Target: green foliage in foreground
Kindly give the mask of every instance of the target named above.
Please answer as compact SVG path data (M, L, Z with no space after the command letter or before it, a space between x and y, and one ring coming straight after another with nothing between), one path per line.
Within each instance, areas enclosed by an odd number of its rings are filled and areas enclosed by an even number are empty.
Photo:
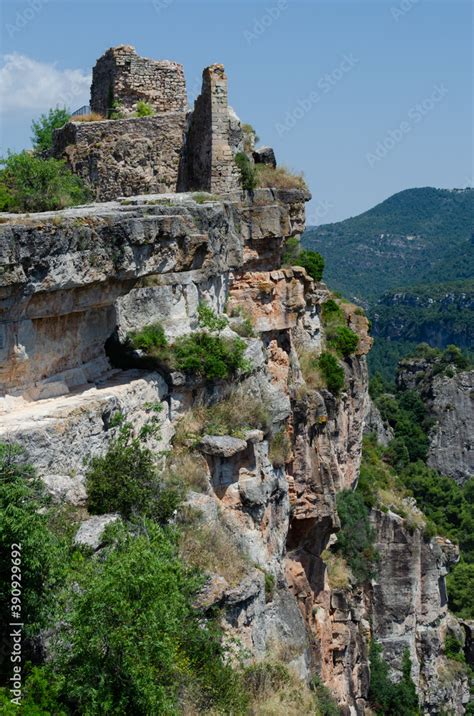
M402 679L398 682L391 681L388 674L388 666L382 657L382 646L373 639L370 648L370 666L371 674L369 692L369 701L377 716L419 716L419 704L415 685L411 677L411 662L408 650L404 651L402 666Z
M49 110L48 114L42 114L38 120L33 120L31 127L33 136L32 141L34 150L39 153L51 149L53 144L53 134L54 130L62 127L70 120L70 111L65 107L57 107Z
M374 575L374 564L377 558L377 553L374 546L375 532L369 521L369 511L360 493L346 490L337 494L337 509L341 524L341 529L337 536L336 549L341 552L349 565L357 581L362 583L367 581Z
M43 159L30 152L24 151L17 154L11 154L0 160L0 211L21 212L39 212L60 209L86 202L90 195L82 180L68 169L64 161L52 158Z
M123 532L115 537L115 544L104 559L87 562L79 579L80 589L74 592L57 645L56 670L67 678L63 697L78 713L97 714L180 714L179 700L185 698L202 710L215 707L222 713L241 713L245 697L237 688L236 674L223 661L222 635L216 623L207 619L192 604L202 579L184 566L178 555L176 540L172 533L151 522L144 522L141 531L134 536Z
M55 589L65 576L62 564L64 557L62 543L48 530L48 519L45 511L47 504L41 485L29 467L24 464L24 457L20 448L0 442L0 620L3 625L16 621L12 614L21 614L19 621L25 624L25 636L32 636L37 630L45 625L52 608ZM14 607L11 602L12 572L21 573L21 612L16 611L17 599ZM4 674L6 668L10 668L10 664L3 661L5 657L9 658L10 648L9 640L3 631L0 658L0 674Z
M338 395L344 386L345 380L344 371L335 356L328 352L323 352L317 360L317 364L327 386L328 390L336 396Z

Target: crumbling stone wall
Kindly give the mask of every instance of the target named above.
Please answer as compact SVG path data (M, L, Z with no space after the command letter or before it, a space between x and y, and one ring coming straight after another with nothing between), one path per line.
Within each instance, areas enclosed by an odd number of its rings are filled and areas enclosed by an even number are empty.
M242 131L238 117L228 106L227 79L222 65L212 65L204 70L202 92L195 104L194 111L188 115L183 66L173 62L152 60L139 57L132 46L120 46L109 50L96 62L91 89L91 109L104 116L104 120L92 122L70 122L54 133L52 156L66 159L71 169L90 184L97 200L102 201L135 194L201 190L219 194L225 194L240 189L240 175L233 156L242 147ZM143 118L132 117L139 99L148 102L155 111L154 116ZM118 120L105 119L114 100L120 102L125 118Z
M222 64L215 64L203 70L203 81L201 95L197 98L190 120L185 151L185 160L179 188L201 189L216 193L224 193L239 188L239 173L234 160L234 155L231 145L231 122L234 135L235 133L233 118L228 106L227 78ZM237 143L233 137L233 144Z
M133 113L139 100L147 102L157 113L168 112L187 111L187 101L184 72L182 65L168 61L160 61L139 57L132 46L123 45L108 50L98 59L94 68L91 89L91 110L107 117L114 101L118 101L125 115Z
M106 201L122 196L130 196L135 194L172 192L176 191L186 120L184 112L171 112L150 117L109 121L85 122L70 122L54 133L53 155L66 159L71 169L91 185L97 200Z

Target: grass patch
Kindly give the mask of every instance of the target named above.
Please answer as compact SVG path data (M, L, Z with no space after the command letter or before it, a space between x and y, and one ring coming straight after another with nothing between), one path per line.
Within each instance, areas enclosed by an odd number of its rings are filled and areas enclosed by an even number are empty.
M98 121L106 121L106 117L99 113L93 112L81 115L76 115L70 119L73 122L85 122L83 123Z
M200 514L194 511L186 510L180 518L179 550L182 559L191 566L207 574L217 574L225 578L232 587L238 585L250 570L250 561L238 546L229 527L221 522L206 523Z
M298 174L292 173L286 166L279 166L275 168L270 165L264 164L260 164L255 166L256 176L256 186L264 188L289 189L294 189L307 190L307 185L302 173Z
M321 558L325 564L327 569L327 574L329 585L331 589L348 589L351 584L351 572L347 562L342 555L335 553L328 549L326 549L321 554Z
M236 437L243 438L248 431L255 429L267 431L270 423L269 412L261 400L254 397L250 394L246 394L242 389L235 389L227 398L209 406L197 406L183 416L176 425L175 444L188 446L199 441L202 435L206 434L217 435L229 435Z
M182 483L185 487L197 492L207 492L209 485L209 481L207 463L202 454L196 451L189 450L183 446L178 446L167 456L166 467L168 478L173 483Z
M270 460L275 467L282 467L291 459L292 451L291 441L287 430L283 428L273 436L270 442L269 455Z
M212 194L203 192L197 192L192 194L192 198L196 203L201 205L207 203L221 201L221 197L217 195Z

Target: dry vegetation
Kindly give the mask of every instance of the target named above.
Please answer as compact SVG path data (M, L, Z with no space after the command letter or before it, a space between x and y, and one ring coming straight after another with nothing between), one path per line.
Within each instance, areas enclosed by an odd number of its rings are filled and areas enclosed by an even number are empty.
M340 554L336 554L327 549L321 553L321 558L325 564L327 569L327 574L329 585L332 589L349 589L351 582L351 571L345 559Z
M106 117L100 114L95 112L90 113L81 115L76 115L70 118L72 122L86 122L103 121L107 121Z
M294 174L289 169L284 166L279 166L275 168L270 165L263 164L259 164L255 166L256 172L257 186L263 188L290 189L296 189L307 190L307 185L305 180L303 174Z
M208 574L217 574L225 578L231 586L237 585L249 571L250 563L235 541L229 528L222 522L206 523L202 517L190 509L187 514L183 514L182 518L180 542L180 550L181 556L186 563Z
M196 492L207 492L209 485L209 479L207 463L205 459L201 453L179 446L167 457L166 470L170 478L176 477L188 488Z
M254 429L268 430L269 421L268 411L260 399L244 393L240 389L236 389L224 400L209 406L197 406L183 416L176 425L175 445L191 446L198 441L203 434L219 435L230 435L236 437L243 437L247 431Z

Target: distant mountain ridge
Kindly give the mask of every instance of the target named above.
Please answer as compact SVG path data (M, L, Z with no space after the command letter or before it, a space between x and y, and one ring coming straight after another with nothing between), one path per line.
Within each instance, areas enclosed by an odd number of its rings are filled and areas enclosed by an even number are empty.
M376 343L369 357L371 366L389 378L393 375L397 361L422 341L440 349L453 342L468 351L474 351L474 189L437 189L429 187L403 190L363 214L340 222L307 229L302 238L303 246L320 252L326 258L325 279L331 288L365 307L372 321Z
M325 277L330 286L350 298L366 305L373 304L385 291L415 284L453 281L474 277L474 189L439 189L427 187L401 191L364 213L337 223L308 228L303 236L303 246L321 252L326 261Z

